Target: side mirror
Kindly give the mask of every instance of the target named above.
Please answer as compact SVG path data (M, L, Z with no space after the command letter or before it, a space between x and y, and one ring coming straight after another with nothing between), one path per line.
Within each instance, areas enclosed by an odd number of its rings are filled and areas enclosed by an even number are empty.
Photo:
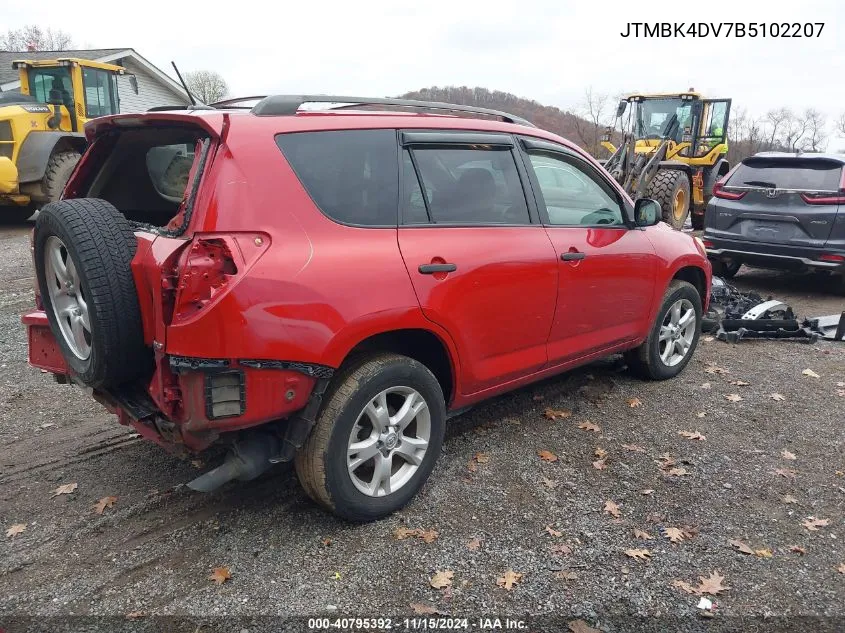
M129 75L128 79L130 86L135 94L137 95L139 94L139 90L137 78L133 73L133 75Z
M656 225L661 219L661 208L659 203L652 199L646 198L641 198L636 200L634 209L635 221L636 225L640 227L646 227Z
M616 118L618 118L622 116L626 110L628 102L625 100L621 100L618 104L616 114Z

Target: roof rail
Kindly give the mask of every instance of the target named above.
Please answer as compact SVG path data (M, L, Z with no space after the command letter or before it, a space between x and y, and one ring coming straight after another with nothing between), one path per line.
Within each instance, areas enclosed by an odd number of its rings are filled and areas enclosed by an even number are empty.
M296 114L301 106L306 103L341 103L346 104L335 109L350 108L361 106L379 105L460 112L498 117L505 122L534 127L532 123L520 117L501 111L479 107L438 102L392 98L375 98L323 95L272 95L264 98L252 108L251 113L260 116L280 116Z
M267 95L255 95L257 96L238 97L226 99L214 102L208 105L214 108L240 108L251 109L252 106L237 106L238 103L265 99Z

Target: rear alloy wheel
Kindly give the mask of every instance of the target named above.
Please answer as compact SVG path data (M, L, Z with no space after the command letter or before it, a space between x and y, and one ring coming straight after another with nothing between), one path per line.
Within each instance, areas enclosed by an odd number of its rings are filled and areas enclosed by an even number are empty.
M445 427L445 406L439 382L426 367L413 359L393 354L384 354L363 359L336 375L325 398L314 429L295 459L296 470L303 487L310 497L339 516L352 521L370 521L386 516L407 504L427 480L440 453Z
M50 303L63 340L75 357L83 361L89 358L91 351L91 329L89 312L85 289L74 262L62 240L52 234L47 238L43 251L45 277Z
M678 375L688 363L697 346L702 322L702 308L701 299L695 287L686 281L673 280L666 292L656 320L646 340L637 348L626 353L626 359L632 371L642 377L655 380L664 380Z

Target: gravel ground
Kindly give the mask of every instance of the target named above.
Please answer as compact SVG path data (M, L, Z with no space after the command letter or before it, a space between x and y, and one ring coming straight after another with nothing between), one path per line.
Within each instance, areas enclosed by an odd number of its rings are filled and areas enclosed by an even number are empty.
M22 227L0 230L0 363L0 527L27 524L18 536L0 535L0 630L94 630L243 631L280 630L279 621L262 616L393 617L394 625L418 610L469 618L468 629L481 630L480 616L534 617L528 630L564 630L577 618L599 630L843 630L845 626L845 429L845 344L747 341L735 346L706 339L681 377L666 383L645 383L629 377L615 358L490 401L451 421L443 454L425 490L401 513L371 525L346 524L321 511L306 499L290 470L280 468L251 483L235 483L206 496L181 486L206 466L181 461L131 434L79 389L59 385L26 364L26 339L18 316L32 304L28 230ZM826 293L823 279L744 270L735 284L789 301L802 317L845 310L845 300ZM681 580L694 588L714 571L725 578L710 620L696 606L700 598L671 583ZM436 540L394 538L399 527L438 531ZM428 583L437 571L453 571L451 588L435 589ZM226 566L232 577L220 586L208 580L213 568ZM523 574L510 591L496 585L508 570ZM111 495L117 502L98 516L91 506ZM544 414L546 408L571 412L571 416L550 421ZM593 467L598 448L607 452L604 470ZM59 485L78 484L73 494L52 495ZM743 554L728 542L736 538L757 553ZM812 531L801 524L809 517L826 520ZM670 542L667 528L680 528L682 542ZM625 555L634 549L649 550L645 561ZM542 461L537 451L553 452L558 461ZM618 518L605 511L608 500L618 505ZM699 432L705 440L686 439L680 431ZM601 428L596 433L578 427L587 420ZM306 619L283 630L308 630ZM652 538L635 538L634 529Z

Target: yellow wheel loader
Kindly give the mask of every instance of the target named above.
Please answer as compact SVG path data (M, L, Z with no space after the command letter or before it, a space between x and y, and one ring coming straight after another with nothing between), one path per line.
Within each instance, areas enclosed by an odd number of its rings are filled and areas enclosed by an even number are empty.
M22 221L30 216L37 207L59 198L86 145L83 126L90 119L119 112L117 76L126 74L124 67L75 58L62 58L53 60L13 61L13 67L19 71L21 91L0 92L0 222ZM130 85L137 94L137 79L129 74Z
M703 228L704 211L711 196L713 185L731 169L726 157L728 149L727 132L731 103L731 99L706 99L691 89L686 92L667 94L633 94L620 101L616 115L617 123L621 123L622 141L618 148L611 141L615 126L607 128L602 144L611 154L604 166L631 196L653 198L661 204L664 221L681 230L690 212L693 229Z

